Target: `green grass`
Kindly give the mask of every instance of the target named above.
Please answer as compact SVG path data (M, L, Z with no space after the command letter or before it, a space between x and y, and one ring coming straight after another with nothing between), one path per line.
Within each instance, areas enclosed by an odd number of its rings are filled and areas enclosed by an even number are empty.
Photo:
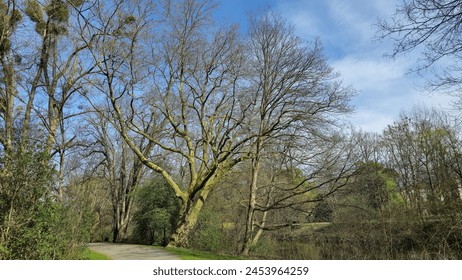
M194 250L190 249L180 248L175 248L167 247L169 248L164 248L164 250L176 255L182 259L183 260L231 260L242 259L242 258L234 256L225 255L221 255L209 252L199 251Z
M83 260L112 260L107 256L105 255L91 250L87 248L83 252Z

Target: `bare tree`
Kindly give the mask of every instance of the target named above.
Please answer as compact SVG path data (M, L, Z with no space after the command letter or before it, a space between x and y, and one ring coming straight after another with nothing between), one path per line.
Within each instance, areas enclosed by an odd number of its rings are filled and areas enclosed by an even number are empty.
M308 149L308 142L316 138L316 134L327 134L328 127L334 123L334 115L345 113L350 110L348 102L352 93L351 89L345 88L336 80L337 76L333 71L322 54L320 43L316 41L310 45L303 44L294 34L294 28L290 26L279 16L273 13L268 13L259 18L252 18L250 30L250 82L249 93L252 97L254 117L249 119L249 126L255 130L255 136L250 153L252 157L252 176L243 251L244 255L248 254L254 229L254 213L257 209L257 195L260 164L261 160L265 155L268 145L280 145L284 142L293 143L285 146L289 149L301 144ZM287 194L282 194L277 200L284 201ZM300 184L290 189L295 190L303 184ZM267 205L264 209L268 209L276 207ZM263 213L263 220L267 214L266 210Z
M0 126L4 128L0 140L7 156L13 152L25 153L29 146L42 142L44 152L51 159L56 158L57 167L62 169L64 162L64 154L57 150L69 145L68 141L76 136L65 133L59 136L60 132L65 132L65 127L70 119L79 115L77 108L73 107L76 99L76 89L82 77L90 72L83 65L80 55L86 48L85 44L79 43L73 35L73 26L83 1L53 1L43 4L35 0L22 1L8 1L0 3L0 8L2 15L1 33L2 51L0 52L2 80L0 94L0 115L4 121ZM62 178L59 179L58 194L62 197ZM55 157L57 153L61 154Z
M27 164L37 164L37 177L40 172L40 167L48 167L55 156L60 124L77 111L71 107L77 84L86 71L82 66L79 56L86 47L80 44L68 33L83 1L49 1L42 3L35 0L21 1L0 1L0 149L3 162L2 169L11 176L13 170L21 170L10 161L14 158L18 162L30 161L40 159L41 162L27 162ZM14 184L4 183L0 191L11 211L8 216L2 216L2 242L9 238L7 233L11 224L21 228L25 223L20 220L30 220L32 216L23 211L22 206L35 207L46 201L46 197L52 194L50 185L44 183L43 186L51 190L41 193L41 197L29 197L29 201L17 203L21 193L27 198L28 187L15 188ZM21 179L24 185L30 184L24 178L14 178L21 186ZM57 161L59 168L63 167L64 158L60 156ZM61 182L58 186L58 196L62 198ZM69 135L63 135L64 139L68 139ZM41 157L33 156L40 153ZM12 196L7 195L11 191ZM29 180L34 180L32 176Z
M356 139L358 152L360 153L360 158L362 162L383 162L384 158L384 152L382 142L381 135L378 133L359 131L352 131L352 137Z
M453 125L447 115L434 109L416 108L413 111L403 114L400 120L389 126L384 133L384 142L390 166L399 174L398 183L408 204L411 208L416 209L422 220L429 216L455 214L454 209L458 209L461 204L459 189L461 171L459 162L460 148L460 140Z
M93 118L89 118L89 124L88 133L92 134L93 144L87 146L86 149L87 156L95 156L99 154L100 161L96 167L94 176L101 177L111 198L112 212L113 216L112 239L113 242L121 242L127 239L128 226L131 221L134 197L135 192L141 183L142 179L146 172L146 168L138 159L120 136L120 134L108 123L104 121L104 116L97 115ZM152 143L142 140L137 147L139 150L147 154L152 148Z
M460 88L462 83L461 76L460 57L462 45L461 41L462 17L460 10L462 5L459 1L409 0L403 0L402 4L397 8L394 17L389 21L381 20L378 24L379 33L377 37L391 39L394 43L394 48L390 55L392 57L415 50L421 51L421 57L415 70L420 72L431 68L433 76L428 78L428 84L431 89L441 90L456 94Z
M179 3L165 2L157 16L157 30L162 30L161 34L153 34L148 24L147 9L139 10L145 5L138 5L128 7L126 1L116 1L117 4L106 7L100 5L82 26L91 30L87 40L91 53L101 75L92 81L90 91L96 89L105 95L112 111L100 111L108 121L112 121L126 142L143 164L164 177L182 203L176 230L170 242L169 246L186 246L189 232L196 222L199 213L210 191L222 175L245 156L242 149L252 136L244 132L241 124L246 116L245 111L250 105L238 97L238 79L241 74L242 52L236 28L221 28L210 34L210 16L213 6L207 1L186 1ZM139 150L137 143L141 139L155 145L152 153ZM143 69L151 73L147 80L141 76ZM104 14L111 10L111 17ZM166 157L161 159L153 153ZM143 56L152 53L153 57ZM148 41L149 37L157 39ZM143 63L151 61L149 65Z

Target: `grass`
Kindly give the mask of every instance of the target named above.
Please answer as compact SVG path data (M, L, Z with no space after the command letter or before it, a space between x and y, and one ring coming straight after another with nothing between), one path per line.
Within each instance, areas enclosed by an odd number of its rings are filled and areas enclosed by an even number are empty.
M87 248L83 251L83 260L111 260L109 257L103 254L91 250Z
M209 252L199 251L183 248L173 248L170 247L166 248L162 248L166 251L176 255L179 257L183 260L231 260L242 259L242 258L234 256L226 255L221 255Z

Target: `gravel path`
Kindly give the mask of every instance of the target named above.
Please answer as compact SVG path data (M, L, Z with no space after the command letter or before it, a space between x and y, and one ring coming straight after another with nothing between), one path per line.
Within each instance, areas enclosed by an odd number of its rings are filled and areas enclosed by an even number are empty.
M174 255L159 248L152 247L139 245L123 244L101 243L88 243L88 248L93 251L101 253L105 255L114 260L180 260L180 258Z

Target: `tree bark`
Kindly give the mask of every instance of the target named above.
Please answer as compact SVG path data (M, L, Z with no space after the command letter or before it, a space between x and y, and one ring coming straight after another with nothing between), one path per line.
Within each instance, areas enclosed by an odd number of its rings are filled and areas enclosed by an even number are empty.
M246 256L249 254L252 242L253 231L254 227L254 216L256 204L256 200L258 185L257 186L258 181L258 177L260 166L260 154L262 142L261 144L261 138L258 138L257 140L255 156L252 162L252 178L250 186L249 203L247 213L245 232L243 246L242 251L242 255Z
M191 207L187 206L183 206L179 214L179 220L167 246L168 247L184 247L182 248L188 247L189 242L189 238L191 231L197 223L199 213L202 209L203 203L200 199Z
M188 247L189 240L190 234L192 230L195 226L198 220L200 211L201 211L208 196L210 191L213 187L214 183L220 178L216 174L206 185L200 192L196 199L189 199L187 202L183 201L183 204L180 210L179 217L175 230L171 237L167 247Z

